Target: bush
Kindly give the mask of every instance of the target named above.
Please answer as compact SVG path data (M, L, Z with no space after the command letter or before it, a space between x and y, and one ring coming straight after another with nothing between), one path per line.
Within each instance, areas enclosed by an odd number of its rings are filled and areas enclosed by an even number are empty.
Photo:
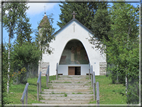
M136 79L130 78L128 82L128 86L127 97L127 104L138 104L139 102L139 82L138 81L140 80Z
M22 45L14 44L13 49L11 53L12 57L11 57L13 64L12 62L13 66L13 70L14 68L13 76L14 74L18 77L15 78L15 82L16 84L23 83L25 84L26 83L30 73L31 67L30 69L31 65L35 66L33 65L38 65L38 62L41 58L41 52L37 47L35 43L24 42ZM37 72L36 72L37 74L39 73Z

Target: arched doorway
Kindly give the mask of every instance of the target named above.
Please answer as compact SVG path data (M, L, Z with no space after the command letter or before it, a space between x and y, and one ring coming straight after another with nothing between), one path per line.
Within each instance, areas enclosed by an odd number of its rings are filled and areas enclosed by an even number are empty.
M87 68L85 69L88 69L88 66L85 65L89 65L89 61L87 53L82 43L78 40L74 40L76 39L69 41L66 45L63 51L60 59L59 64L60 65L65 67L66 66L68 70L68 75L81 75L82 73L82 68L86 66Z

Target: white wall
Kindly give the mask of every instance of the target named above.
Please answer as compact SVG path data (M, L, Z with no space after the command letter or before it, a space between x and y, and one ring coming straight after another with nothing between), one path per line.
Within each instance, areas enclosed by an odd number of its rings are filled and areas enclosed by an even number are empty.
M89 72L89 64L81 64L75 65L71 64L73 65L60 65L59 64L58 69L59 73L58 71L59 74L68 75L68 66L70 67L73 66L80 67L81 69L81 75L87 75L85 74Z
M90 62L90 65L94 66L93 67L93 72L94 70L96 75L100 75L99 70L100 69L99 66L99 62L106 62L106 58L100 55L100 51L96 49L94 45L90 44L91 43L87 40L91 38L89 37L93 35L91 34L85 29L76 22L74 21L67 26L61 31L56 34L56 36L55 40L52 41L52 43L50 43L50 47L54 49L53 52L54 53L50 55L46 54L43 54L43 58L42 61L45 62L49 62L50 66L50 75L55 75L56 73L56 63L59 63L62 53L67 43L71 40L75 39L80 41L83 45L87 53L87 54ZM75 33L73 30L73 23L75 23ZM67 68L64 68L65 70L63 71L67 70L67 72L68 72ZM60 69L62 70L63 69L62 66ZM84 73L86 71L83 71L83 75ZM81 69L85 69L87 68L83 68ZM60 70L59 71L60 73Z

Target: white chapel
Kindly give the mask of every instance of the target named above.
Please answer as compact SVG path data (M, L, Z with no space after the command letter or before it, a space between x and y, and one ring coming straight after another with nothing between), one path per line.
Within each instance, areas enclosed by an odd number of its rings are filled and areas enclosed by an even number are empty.
M94 73L95 71L95 75L105 75L106 73L106 69L105 71L106 65L106 55L101 53L99 49L95 48L95 44L91 44L89 40L93 35L91 31L76 19L75 20L75 15L73 12L73 19L71 20L64 26L55 33L55 40L51 40L53 41L49 44L50 46L53 50L51 54L45 53L46 54L42 54L42 60L39 65L38 70L38 74L41 70L43 76L44 75L45 75L48 65L50 65L49 70L49 75L56 75L56 70L58 70L58 75L88 75L89 73L89 71L91 68ZM42 20L44 20L41 22L44 22L49 19L48 18L45 14ZM58 64L58 68L57 66Z

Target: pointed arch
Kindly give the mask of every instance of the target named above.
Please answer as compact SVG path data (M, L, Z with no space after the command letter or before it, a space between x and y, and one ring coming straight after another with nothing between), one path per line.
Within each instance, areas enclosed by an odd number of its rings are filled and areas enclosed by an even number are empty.
M64 47L64 50L63 48L62 53L59 59L59 65L74 64L90 64L90 62L87 51L86 51L85 47L81 41L77 39L72 39L68 41Z

